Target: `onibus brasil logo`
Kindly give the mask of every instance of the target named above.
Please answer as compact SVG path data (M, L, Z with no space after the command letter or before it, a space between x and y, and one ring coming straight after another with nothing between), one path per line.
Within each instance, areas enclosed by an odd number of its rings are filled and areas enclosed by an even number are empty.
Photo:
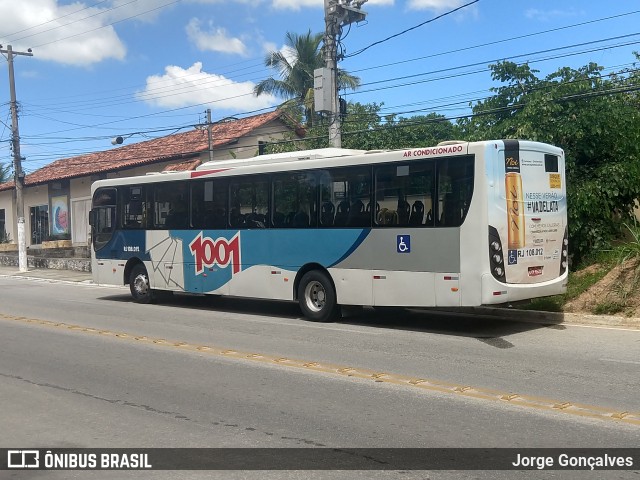
M190 250L194 257L195 261L195 274L199 275L203 273L205 268L209 268L217 265L222 268L226 268L230 263L232 266L232 274L236 274L240 272L241 267L240 246L240 232L237 233L229 240L223 237L219 237L215 240L209 237L204 237L202 230L198 235L189 245Z

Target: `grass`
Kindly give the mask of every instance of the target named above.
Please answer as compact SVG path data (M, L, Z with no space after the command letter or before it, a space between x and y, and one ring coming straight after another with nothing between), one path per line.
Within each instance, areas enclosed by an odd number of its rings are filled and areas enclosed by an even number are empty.
M593 313L597 315L614 315L621 312L626 308L626 304L624 302L616 301L610 301L606 300L594 306Z

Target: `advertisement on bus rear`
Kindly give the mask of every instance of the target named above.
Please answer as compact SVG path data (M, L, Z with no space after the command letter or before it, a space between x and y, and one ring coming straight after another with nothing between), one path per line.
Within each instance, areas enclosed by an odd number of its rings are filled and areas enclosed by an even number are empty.
M489 223L497 230L502 248L504 267L504 275L506 283L526 284L542 282L556 278L560 275L561 265L566 258L566 248L564 241L566 230L566 188L564 174L564 159L561 155L523 149L517 141L505 141L505 150L499 154L505 158L494 163L494 195L489 198Z

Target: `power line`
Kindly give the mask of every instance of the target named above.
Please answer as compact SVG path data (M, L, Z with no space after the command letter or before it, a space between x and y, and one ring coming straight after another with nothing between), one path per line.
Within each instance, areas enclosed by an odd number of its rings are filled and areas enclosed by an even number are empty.
M155 11L160 10L169 6L177 3L182 0L174 0L168 3L134 15L118 20L112 22L83 32L71 35L37 45L32 48L37 48L56 43L61 41L66 40L80 36L126 21ZM131 3L138 0L131 0L133 1L128 3ZM119 8L118 6L113 8Z
M470 46L446 51L400 61L373 66L353 71L355 73L382 68L391 67L422 60L459 53L513 41L520 40L546 34L592 24L619 18L640 13L640 9L635 11L628 12L617 15L610 16L579 23L546 30L498 40Z
M349 55L345 55L344 58L350 58L358 55L375 46L386 42L425 25L433 22L446 16L454 13L460 10L468 7L480 1L478 0L473 0L473 1L451 10L444 13L433 18L425 21L419 24L404 30L379 41L377 41Z

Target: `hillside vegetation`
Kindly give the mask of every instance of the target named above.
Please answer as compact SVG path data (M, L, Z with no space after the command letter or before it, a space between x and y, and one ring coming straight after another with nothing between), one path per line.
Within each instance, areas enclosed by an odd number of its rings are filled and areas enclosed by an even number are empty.
M533 300L529 305L523 305L524 308L547 311L629 316L640 318L640 226L627 226L628 233L627 238L619 243L613 248L589 257L569 275L568 292L562 295Z
M491 95L471 104L473 114L454 118L435 112L407 117L397 114L381 115L382 104L348 103L342 126L342 147L357 149L393 149L435 145L439 142L453 139L460 140L519 139L544 142L558 146L565 151L569 238L572 260L575 265L582 265L594 258L594 252L610 251L626 232L624 224L632 221L634 208L640 198L640 73L637 65L615 72L606 72L594 62L577 69L564 67L542 78L530 65L506 61L490 65L490 73L495 83ZM314 122L309 122L306 137L271 145L270 151L328 147L327 123L317 117ZM640 62L640 56L635 52L635 61Z

